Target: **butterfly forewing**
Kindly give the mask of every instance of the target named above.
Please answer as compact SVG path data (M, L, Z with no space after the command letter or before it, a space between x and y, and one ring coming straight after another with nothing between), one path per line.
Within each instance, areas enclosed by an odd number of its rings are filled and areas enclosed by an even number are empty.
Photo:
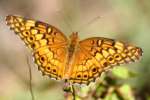
M68 41L64 34L57 29L53 26L47 24L43 22L24 18L22 17L9 15L9 16L6 17L7 26L8 24L10 27L10 29L14 30L15 33L20 36L20 37L25 43L33 52L33 55L38 66L38 67L42 72L42 73L47 75L51 77L51 78L60 79L63 75L64 70L65 66L66 59L67 53L67 49Z
M70 76L70 80L72 83L87 84L91 82L91 81L95 81L95 79L101 75L101 73L105 71L112 66L123 64L127 63L132 62L139 59L142 54L142 50L138 47L131 45L118 41L116 41L112 39L103 38L99 37L93 37L79 42L79 47L77 51L76 52L74 62L72 68L72 72Z

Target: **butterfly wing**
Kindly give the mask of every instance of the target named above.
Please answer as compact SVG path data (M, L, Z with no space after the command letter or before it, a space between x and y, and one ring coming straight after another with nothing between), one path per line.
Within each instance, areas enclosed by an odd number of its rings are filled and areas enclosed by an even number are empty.
M65 35L56 28L53 26L52 26L40 21L36 21L32 20L17 16L10 15L6 17L7 26L8 24L10 27L10 29L14 30L15 33L24 41L27 46L28 47L32 50L35 61L37 63L39 70L41 70L43 74L45 74L51 77L51 78L60 79L63 75L67 54L67 49L68 41Z
M70 77L70 81L71 83L88 84L92 81L95 81L96 78L100 76L102 72L106 71L106 69L108 69L112 66L118 65L135 61L135 60L139 59L142 54L142 50L138 47L133 46L119 41L116 41L112 39L103 38L99 37L92 37L94 38L89 38L85 40L79 42L79 46L76 52L73 65L72 66L72 71Z

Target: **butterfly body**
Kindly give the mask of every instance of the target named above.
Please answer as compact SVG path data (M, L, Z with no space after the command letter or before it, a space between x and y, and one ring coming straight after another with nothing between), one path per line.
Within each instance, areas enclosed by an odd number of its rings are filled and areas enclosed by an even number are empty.
M64 79L69 79L69 77L71 74L72 67L71 67L73 63L75 55L76 49L77 51L79 41L78 37L78 33L76 32L77 33L72 33L70 37L70 42L68 48L67 52L68 50L67 56L67 62L65 68Z
M58 80L67 80L71 83L85 84L89 84L90 82L95 81L95 79L101 75L101 73L114 66L126 63L133 62L139 59L142 55L142 49L133 45L128 44L123 42L111 39L100 37L94 37L79 41L78 34L79 33L72 33L69 39L58 29L53 26L40 21L36 21L17 16L10 15L6 17L7 26L8 24L13 31L18 35L31 50L32 51L35 62L38 66L39 70L45 75L49 76L50 78L54 78Z

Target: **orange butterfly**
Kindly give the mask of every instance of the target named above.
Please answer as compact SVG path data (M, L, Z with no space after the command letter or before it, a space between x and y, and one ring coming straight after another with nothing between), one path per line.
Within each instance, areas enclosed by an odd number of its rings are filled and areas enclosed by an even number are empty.
M142 49L138 47L125 43L111 39L100 37L94 37L79 41L78 34L79 33L72 33L69 39L59 30L53 26L40 21L36 21L17 16L10 15L6 17L7 26L8 24L13 31L17 34L18 34L28 47L32 50L35 61L38 66L39 70L41 70L44 75L48 75L50 78L54 78L58 80L67 80L71 83L88 84L92 81L95 81L96 78L100 76L102 72L103 72L110 67L126 63L132 62L139 59L142 54Z

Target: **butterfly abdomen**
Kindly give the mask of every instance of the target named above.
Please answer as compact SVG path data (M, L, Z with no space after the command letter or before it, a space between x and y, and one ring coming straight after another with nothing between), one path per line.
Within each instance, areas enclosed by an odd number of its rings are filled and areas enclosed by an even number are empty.
M68 79L70 75L72 70L72 65L74 60L76 49L77 51L79 41L78 37L78 33L72 33L70 37L70 42L68 46L68 53L66 67L65 68L64 79Z

